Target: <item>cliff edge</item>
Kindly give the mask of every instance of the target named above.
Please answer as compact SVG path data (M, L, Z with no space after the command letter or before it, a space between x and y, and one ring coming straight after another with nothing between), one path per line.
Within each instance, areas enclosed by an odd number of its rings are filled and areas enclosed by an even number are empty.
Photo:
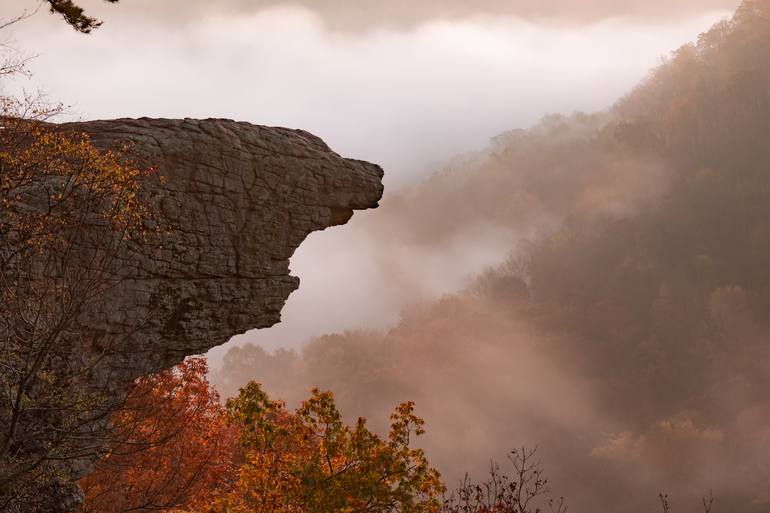
M141 242L130 242L119 256L119 279L99 306L83 315L80 322L92 343L82 351L97 351L120 338L124 349L90 377L91 385L118 397L133 379L174 365L188 355L199 354L247 330L268 327L280 321L280 312L290 293L299 287L299 279L289 274L289 258L309 233L348 222L355 210L376 208L383 192L382 169L374 164L340 157L318 138L304 131L260 126L227 120L174 120L145 118L60 124L63 130L87 133L96 147L104 149L128 143L132 157L142 166L155 166L163 180L147 180L142 192L154 202L160 228ZM50 502L43 508L48 511L68 511L78 504L80 492L73 482L90 469L89 458L69 463L56 483L51 484Z

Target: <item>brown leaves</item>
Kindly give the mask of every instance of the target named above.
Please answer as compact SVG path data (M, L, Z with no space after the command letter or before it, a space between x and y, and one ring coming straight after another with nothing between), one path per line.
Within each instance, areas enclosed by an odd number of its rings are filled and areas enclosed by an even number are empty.
M203 358L190 358L174 369L138 380L122 410L111 417L119 441L98 463L96 472L80 481L87 498L81 513L121 513L131 511L180 511L244 513L256 511L263 513L384 512L399 511L415 513L437 512L440 505L438 498L444 491L438 472L430 467L422 451L411 447L411 436L421 434L423 421L414 415L414 404L404 403L394 411L389 439L383 439L367 429L364 418L353 426L345 425L330 392L315 391L294 413L287 411L284 402L271 400L258 384L252 382L241 390L239 397L227 401L226 409L221 407L205 376L207 367Z

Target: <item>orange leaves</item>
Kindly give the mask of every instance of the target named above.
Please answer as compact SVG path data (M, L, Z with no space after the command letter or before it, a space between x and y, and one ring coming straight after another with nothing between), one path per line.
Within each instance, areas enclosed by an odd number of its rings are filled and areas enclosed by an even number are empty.
M127 148L103 151L96 149L86 134L71 134L33 122L17 122L14 127L0 131L0 195L7 230L15 232L26 243L34 246L52 242L70 232L87 227L94 229L108 229L117 234L119 239L141 235L145 230L145 221L152 215L139 196L141 180L147 175L154 173L154 169L141 169L126 157Z
M422 451L411 447L411 436L422 434L423 420L414 415L414 403L404 403L393 412L390 438L384 439L367 429L364 418L351 426L344 423L330 392L315 391L295 412L289 412L283 402L271 400L258 384L251 382L223 408L205 378L206 366L202 358L191 358L171 370L141 379L134 387L123 410L113 416L118 444L98 462L96 472L80 481L88 499L81 513L120 513L135 510L210 513L289 513L388 512L437 513L444 488L437 471L430 467Z
M85 135L68 132L63 128L43 122L57 112L31 99L19 100L0 98L0 240L4 241L0 257L0 359L6 367L0 378L0 424L9 427L0 434L0 501L11 501L11 510L34 510L53 482L64 483L74 460L79 461L101 453L111 434L105 421L117 402L89 378L107 372L106 362L123 351L131 351L127 337L85 334L81 320L110 317L116 308L105 308L108 296L123 280L126 257L132 251L129 242L143 238L159 228L152 212L153 200L141 188L153 170L141 169L127 157L127 148L99 151Z
M175 368L139 380L131 391L124 407L112 417L117 442L111 451L98 461L95 472L80 481L87 498L82 512L117 513L137 510L150 511L169 511L181 508L195 508L200 504L211 500L215 492L227 486L234 478L233 459L237 438L235 431L228 426L217 394L210 386L206 377L207 368L205 358L190 358Z
M292 414L287 412L283 403L270 400L257 384L252 382L241 390L239 397L228 401L227 407L230 418L241 429L241 441L245 459L239 470L239 479L234 488L221 496L211 506L212 511L236 513L258 511L268 513L376 512L405 511L417 513L435 511L439 508L438 497L444 490L438 472L430 467L422 451L410 447L410 434L422 434L423 421L413 414L414 406L411 402L400 405L393 414L390 439L385 440L368 430L364 419L359 419L355 426L344 425L331 393L317 390Z

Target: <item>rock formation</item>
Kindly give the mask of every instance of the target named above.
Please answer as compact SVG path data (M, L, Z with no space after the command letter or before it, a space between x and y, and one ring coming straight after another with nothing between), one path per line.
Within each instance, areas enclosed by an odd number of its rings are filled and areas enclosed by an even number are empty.
M376 207L383 191L380 166L340 157L318 138L301 130L265 127L226 120L200 120L124 119L65 124L63 129L88 133L96 147L105 148L128 141L133 156L142 164L157 167L163 182L149 181L143 192L153 197L164 229L141 243L134 243L120 256L120 282L97 312L90 312L84 322L96 345L115 337L128 338L127 350L108 364L108 370L93 378L97 387L109 387L116 394L136 377L174 365L186 356L201 353L248 329L268 327L280 321L280 312L290 293L299 287L299 279L289 275L289 258L309 233L348 222L355 210ZM58 511L67 511L77 502L77 490L67 484L89 469L87 460L69 466L68 478L54 487Z
M383 191L381 167L371 164L338 156L320 139L305 131L260 126L227 120L193 120L129 119L66 124L65 128L89 134L94 145L103 148L128 141L142 164L156 166L165 183L148 187L148 193L158 192L160 216L170 225L166 234L137 248L123 266L124 277L120 295L113 298L122 308L110 307L110 317L100 328L107 332L136 328L135 322L150 319L139 331L137 352L147 352L134 374L139 375L172 365L190 354L199 354L249 329L269 327L280 320L280 312L290 293L299 287L299 279L289 275L289 258L309 233L348 222L355 210L376 207Z

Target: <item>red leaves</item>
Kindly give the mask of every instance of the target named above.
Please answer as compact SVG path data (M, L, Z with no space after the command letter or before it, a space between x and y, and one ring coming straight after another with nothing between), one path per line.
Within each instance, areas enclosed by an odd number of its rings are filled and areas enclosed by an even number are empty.
M396 510L417 513L432 513L439 510L439 497L444 489L437 471L430 466L422 450L411 447L411 437L423 433L423 420L414 415L414 403L403 403L393 412L390 436L385 439L368 430L364 418L350 426L344 423L331 393L317 390L294 412L287 411L284 402L271 400L258 384L252 382L241 390L239 397L228 400L226 410L206 379L206 360L192 357L173 369L139 380L131 391L124 408L112 417L118 442L98 463L96 471L81 481L87 500L80 513L127 513L131 511L195 511L241 513L303 513L357 511L384 513Z
M83 479L80 483L86 494L86 502L82 512L119 513L137 510L146 511L161 511L179 508L193 508L198 504L210 500L213 494L233 480L233 456L236 440L235 431L228 427L217 393L211 388L206 377L207 367L204 357L188 359L173 369L140 379L131 390L124 408L112 416L118 442L108 454L98 461L95 472Z

